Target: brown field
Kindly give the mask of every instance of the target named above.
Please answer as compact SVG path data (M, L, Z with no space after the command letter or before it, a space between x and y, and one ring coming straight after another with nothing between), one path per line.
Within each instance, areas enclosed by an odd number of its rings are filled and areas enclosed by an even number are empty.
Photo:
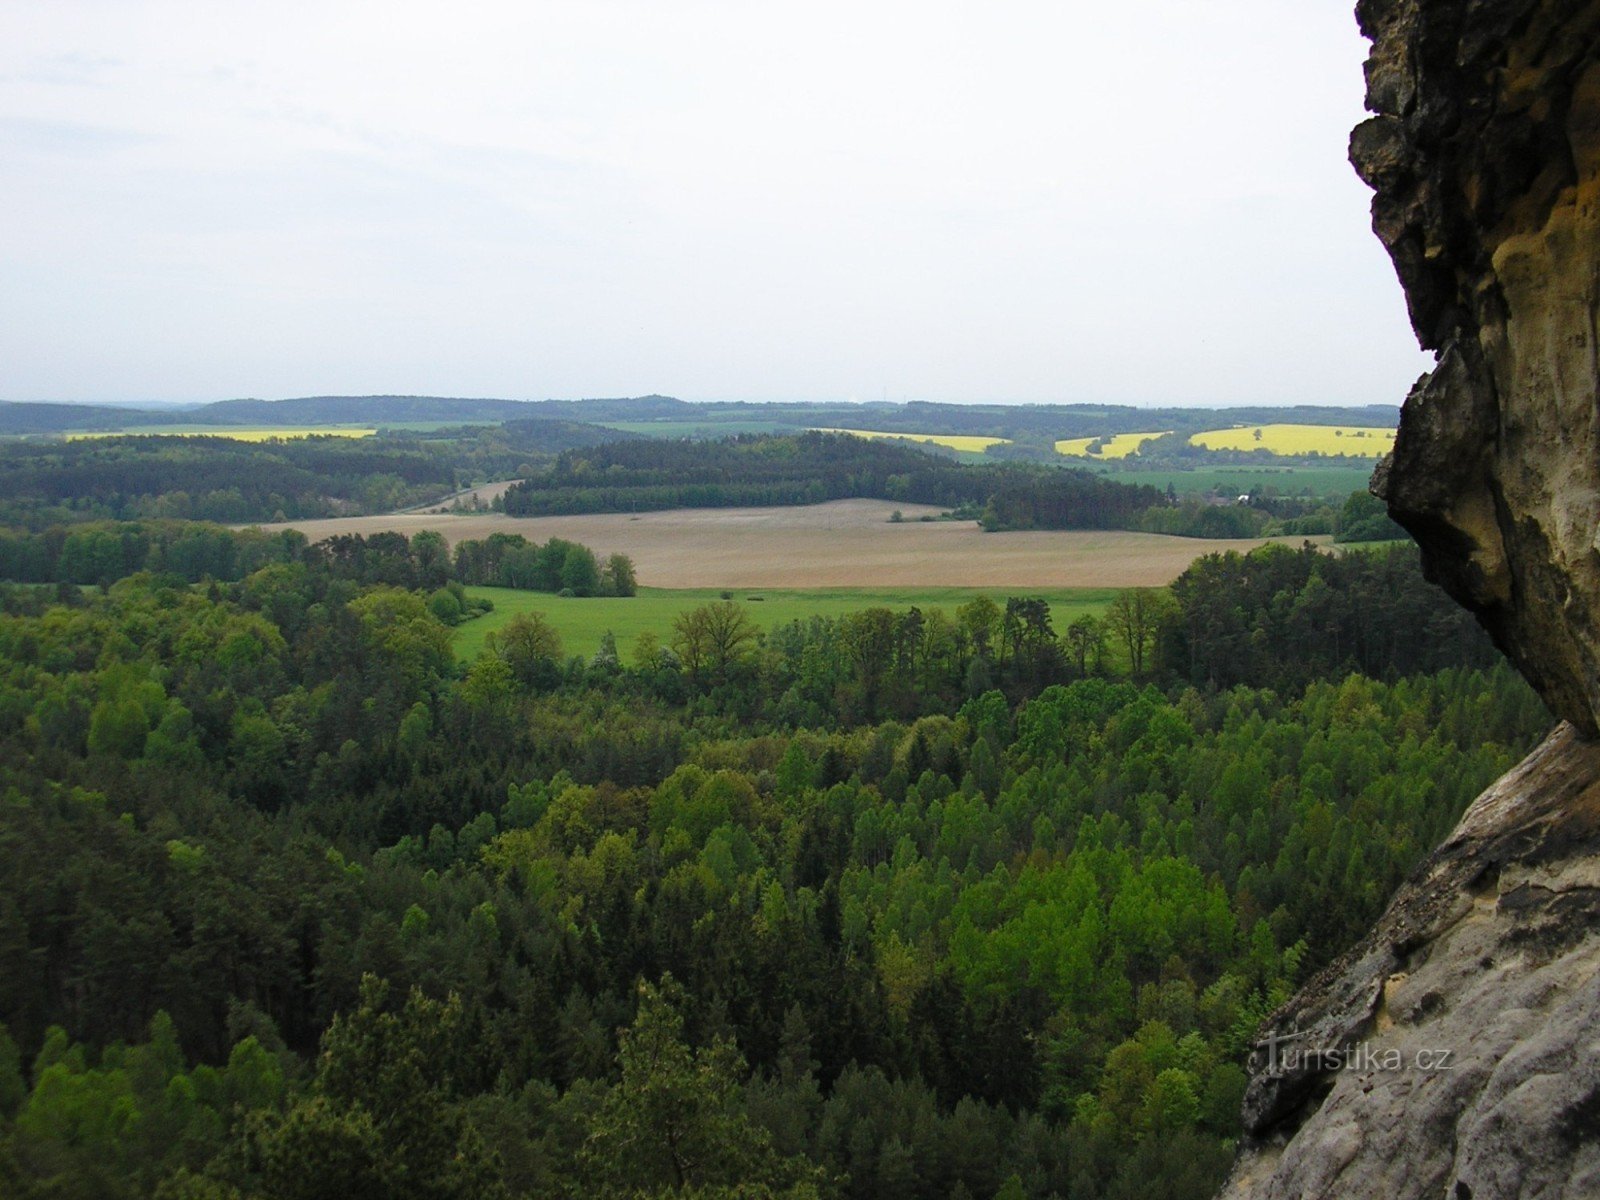
M909 586L1071 588L1154 586L1168 584L1200 554L1249 549L1261 541L1206 540L1124 532L1024 532L985 534L972 522L918 522L917 517L939 511L930 507L873 500L847 500L806 507L679 510L639 514L607 514L517 519L497 514L405 514L289 523L315 540L343 533L438 530L452 543L498 531L517 532L539 543L555 536L583 543L603 555L619 552L632 557L642 585L667 588L783 588ZM904 524L887 520L896 507L905 514Z
M487 505L505 493L518 480L506 480L485 484L459 492L435 501L399 511L403 514L448 512L454 503L470 504L475 498Z

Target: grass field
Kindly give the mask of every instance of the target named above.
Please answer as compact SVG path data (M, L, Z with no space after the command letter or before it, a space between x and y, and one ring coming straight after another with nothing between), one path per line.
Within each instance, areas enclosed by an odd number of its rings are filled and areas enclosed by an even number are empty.
M896 438L939 445L957 451L980 454L990 446L1008 443L1010 439L996 437L969 435L915 434L892 431L871 431L852 429L818 427L814 431L828 433L842 433L868 439Z
M467 588L469 595L493 600L494 612L467 622L456 630L454 644L458 659L471 660L482 650L486 636L520 612L541 612L559 632L566 654L593 655L606 631L612 632L625 662L637 635L647 631L655 633L665 645L670 639L675 616L722 597L721 590L643 588L635 598L563 598L549 594L488 587ZM979 595L987 595L1003 606L1007 596L1041 597L1050 601L1056 632L1083 613L1101 614L1118 592L1114 589L843 588L792 590L734 590L730 593L763 631L811 616L838 616L877 605L900 611L916 606L925 612L942 608L953 617L955 608Z
M1057 453L1068 456L1104 459L1116 459L1125 457L1133 453L1147 441L1165 435L1160 432L1144 433L1121 433L1108 438L1080 438L1060 440L1055 443ZM1102 443L1099 453L1090 453L1089 447L1096 442Z
M1146 484L1164 489L1170 485L1179 496L1200 495L1215 491L1245 493L1273 492L1287 496L1309 495L1344 498L1351 492L1366 489L1372 473L1370 463L1356 466L1209 467L1187 470L1124 471L1110 466L1099 470L1099 474L1130 484Z
M124 436L218 437L247 442L259 442L300 439L315 436L331 436L349 438L362 438L375 436L376 428L322 427L299 427L245 428L225 426L191 425L173 425L169 426L134 426L111 432L78 432L65 434L68 441Z
M1194 434L1189 441L1206 449L1248 451L1262 449L1281 455L1299 455L1313 453L1329 455L1354 455L1377 458L1392 449L1396 430L1383 427L1359 427L1292 424L1269 424L1258 426L1243 426Z

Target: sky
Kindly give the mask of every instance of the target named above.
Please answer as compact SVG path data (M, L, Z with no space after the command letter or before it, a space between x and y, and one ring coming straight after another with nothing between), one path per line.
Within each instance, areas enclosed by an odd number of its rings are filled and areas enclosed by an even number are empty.
M901 400L1142 404L1397 403L1428 362L1416 349L1392 267L1368 228L1368 193L1345 162L1348 131L1361 117L1363 42L1345 0L1129 0L1120 3L888 0L602 0L423 3L4 0L0 17L0 399L112 401L387 393L530 398L669 394L692 400Z

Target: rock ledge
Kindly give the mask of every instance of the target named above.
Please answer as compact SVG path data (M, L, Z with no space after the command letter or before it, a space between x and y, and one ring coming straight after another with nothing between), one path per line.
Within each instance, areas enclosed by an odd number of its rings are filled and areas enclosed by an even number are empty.
M1523 763L1475 800L1452 835L1399 892L1372 934L1318 976L1277 1015L1253 1056L1245 1105L1246 1143L1223 1197L1298 1200L1304 1197L1600 1197L1600 749L1563 724Z

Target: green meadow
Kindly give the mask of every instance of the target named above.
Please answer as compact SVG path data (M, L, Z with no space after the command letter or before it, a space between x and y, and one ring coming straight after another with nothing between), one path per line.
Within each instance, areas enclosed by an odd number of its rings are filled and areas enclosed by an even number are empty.
M665 644L671 637L674 617L725 595L720 589L643 589L631 598L563 598L551 594L490 587L467 588L469 595L491 599L496 606L493 612L465 623L454 633L457 657L470 661L482 650L486 636L520 612L541 612L559 633L566 654L592 655L607 631L612 632L625 662L638 634L652 631ZM988 595L1002 606L1008 596L1041 597L1050 601L1054 626L1059 634L1069 622L1086 613L1100 616L1117 593L1117 589L864 588L799 590L733 590L728 592L763 630L814 616L835 617L876 605L902 611L916 606L926 612L941 608L950 613L978 595Z
M1127 470L1110 467L1100 468L1097 472L1124 483L1149 485L1164 489L1170 484L1179 495L1203 494L1214 490L1235 491L1241 494L1270 488L1285 496L1304 495L1343 497L1354 491L1365 491L1372 472L1371 463L1351 466L1229 466L1205 467L1187 470Z

